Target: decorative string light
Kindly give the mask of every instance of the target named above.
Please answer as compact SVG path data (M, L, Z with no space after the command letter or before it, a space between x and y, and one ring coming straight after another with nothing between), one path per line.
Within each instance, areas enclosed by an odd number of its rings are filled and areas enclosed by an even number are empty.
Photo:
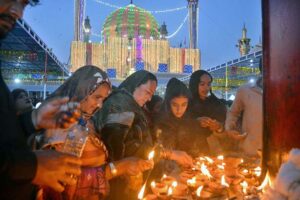
M168 36L165 37L168 39L169 39L175 36L181 29L187 20L189 15L188 12L183 21L176 30L175 32Z
M179 11L184 9L188 9L187 8L186 6L184 6L180 7L174 8L162 10L152 11L146 11L145 9L145 12L154 13L163 13L172 12ZM100 4L104 5L108 7L114 8L118 8L116 9L123 8L121 7L116 5L101 1L102 0L93 0L96 2Z

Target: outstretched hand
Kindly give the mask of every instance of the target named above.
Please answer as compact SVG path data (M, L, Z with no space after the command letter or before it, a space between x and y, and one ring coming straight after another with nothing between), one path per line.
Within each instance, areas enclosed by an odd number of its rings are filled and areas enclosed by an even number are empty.
M172 150L171 152L170 159L175 161L180 165L185 167L189 167L193 165L193 161L191 156L189 156L186 152L177 150Z
M229 138L230 138L237 141L243 140L247 137L247 133L246 132L242 133L238 132L240 131L232 130L229 130L225 131L225 132Z
M37 171L35 177L32 182L34 184L50 187L59 192L63 192L65 185L75 185L77 181L74 177L79 176L81 172L80 168L81 162L79 158L61 153L56 151L50 150L41 150L33 152L36 154L38 164L37 167Z
M209 128L212 132L218 131L218 130L222 129L222 124L216 120L208 117L200 117L196 119L200 122L200 126L205 128Z
M44 102L38 109L33 111L32 114L32 120L34 125L37 130L42 128L46 129L67 128L69 127L77 121L80 116L79 105L78 103L74 102L69 102L69 98L67 97L63 97L65 98L55 98Z
M121 174L125 174L130 176L134 176L140 173L150 169L153 168L154 163L150 160L144 160L139 158L133 157L128 157L119 161L118 165L117 163L117 168L120 169L121 173Z

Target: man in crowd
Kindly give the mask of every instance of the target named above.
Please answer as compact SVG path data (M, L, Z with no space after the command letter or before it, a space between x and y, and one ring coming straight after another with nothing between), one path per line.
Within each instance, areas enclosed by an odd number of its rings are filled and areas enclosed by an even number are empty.
M52 128L65 128L76 122L79 114L78 108L78 104L74 103L66 104L69 98L61 98L52 100L44 103L36 110L21 115L17 118L16 113L10 92L4 81L0 69L0 181L0 199L34 199L35 195L35 185L49 186L58 191L63 191L66 184L72 185L77 182L69 174L80 175L80 159L53 151L31 151L26 144L26 136L36 130ZM3 39L14 26L17 19L22 17L24 8L29 4L34 5L38 3L38 0L0 0L0 39Z

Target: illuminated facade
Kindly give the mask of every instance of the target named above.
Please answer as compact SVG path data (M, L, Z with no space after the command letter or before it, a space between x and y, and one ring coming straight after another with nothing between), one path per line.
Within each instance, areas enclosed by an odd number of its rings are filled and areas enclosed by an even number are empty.
M107 17L104 23L101 33L103 41L102 43L92 43L80 41L73 41L71 47L71 66L70 71L74 71L80 67L89 64L94 65L106 70L111 78L124 78L134 71L144 69L153 72L184 73L188 74L200 68L200 53L199 49L188 48L175 48L171 47L169 42L164 35L167 33L165 23L161 29L154 17L147 11L132 4L116 10Z

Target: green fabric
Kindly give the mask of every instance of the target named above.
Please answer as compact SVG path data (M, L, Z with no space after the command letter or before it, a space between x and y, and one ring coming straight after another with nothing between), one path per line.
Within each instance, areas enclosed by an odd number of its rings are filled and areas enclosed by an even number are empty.
M141 8L137 7L131 4L127 6L119 9L118 9L109 15L105 21L102 29L103 33L104 36L108 36L112 35L111 30L111 26L113 26L117 27L121 30L115 34L119 37L122 37L122 34L127 34L128 37L134 37L135 32L135 28L138 24L138 33L144 37L146 39L146 35L147 23L149 23L150 34L149 37L153 37L154 39L158 39L159 37L158 24L155 19L153 15L149 12ZM138 16L138 21L136 25L136 22L136 16ZM121 33L123 28L125 29L125 33ZM113 16L118 15L115 17ZM145 20L148 19L150 20Z

